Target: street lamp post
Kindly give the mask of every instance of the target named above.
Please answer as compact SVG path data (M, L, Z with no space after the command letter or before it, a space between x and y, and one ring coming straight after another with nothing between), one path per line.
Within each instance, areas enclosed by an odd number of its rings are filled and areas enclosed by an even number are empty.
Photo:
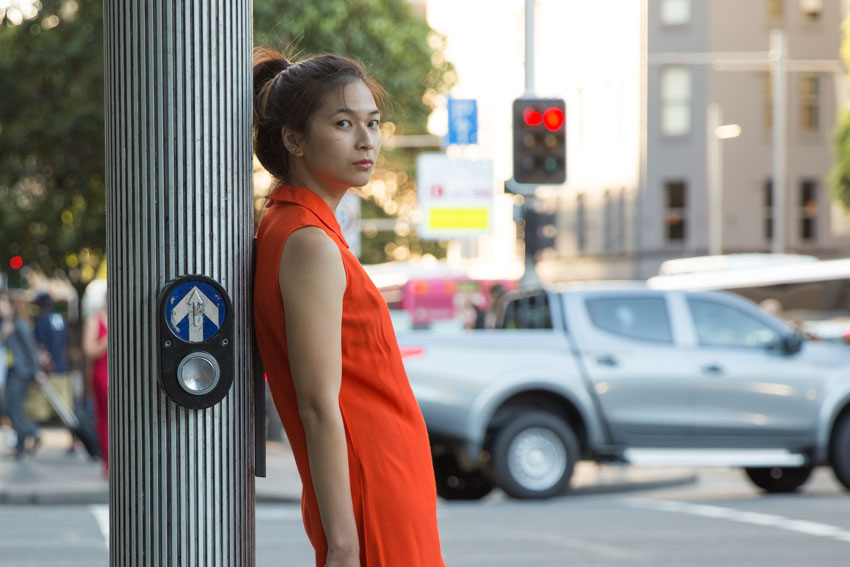
M707 176L709 211L709 255L719 255L723 253L723 184L722 179L723 165L721 140L738 137L741 132L740 126L736 124L722 125L722 119L720 107L717 103L710 103L707 108Z

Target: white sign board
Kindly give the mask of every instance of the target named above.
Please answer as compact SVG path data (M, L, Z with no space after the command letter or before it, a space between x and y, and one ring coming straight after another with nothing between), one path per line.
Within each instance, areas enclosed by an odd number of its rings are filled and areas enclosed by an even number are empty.
M350 250L355 256L359 258L361 250L361 200L359 196L352 191L348 191L343 197L336 209L335 214L336 218L340 225L343 236L348 244Z
M474 237L491 232L494 200L493 181L493 166L491 160L469 160L451 159L440 153L422 153L417 160L417 186L419 207L422 214L418 232L420 238L427 240Z

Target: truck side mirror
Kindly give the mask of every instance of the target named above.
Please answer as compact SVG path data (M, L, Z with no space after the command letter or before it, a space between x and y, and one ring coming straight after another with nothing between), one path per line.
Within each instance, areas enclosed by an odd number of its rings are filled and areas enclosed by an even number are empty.
M802 348L804 337L800 331L795 331L791 334L784 335L782 339L782 346L783 350L786 354L791 355L798 353Z

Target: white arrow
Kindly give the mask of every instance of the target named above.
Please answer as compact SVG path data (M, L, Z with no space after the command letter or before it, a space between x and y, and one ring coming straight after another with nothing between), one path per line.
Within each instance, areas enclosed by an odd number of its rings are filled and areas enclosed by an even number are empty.
M203 330L203 320L205 315L214 324L219 327L218 309L216 305L200 290L195 286L186 295L173 309L171 319L172 326L176 328L185 317L190 316L189 325L189 342L195 343L204 341Z

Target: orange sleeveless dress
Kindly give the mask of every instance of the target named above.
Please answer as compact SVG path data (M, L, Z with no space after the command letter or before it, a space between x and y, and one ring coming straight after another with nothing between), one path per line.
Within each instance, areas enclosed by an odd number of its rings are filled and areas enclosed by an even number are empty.
M303 426L298 413L288 357L283 303L278 282L280 255L287 237L295 230L309 225L323 229L339 248L347 277L342 316L342 378L339 401L346 433L352 497L360 541L361 567L443 567L436 515L436 488L426 426L406 375L386 303L347 244L332 210L318 195L304 188L280 185L268 195L269 203L257 230L257 262L254 302L256 335L272 396L285 428L303 485L302 514L306 532L315 550L317 567L324 565L327 546L312 481Z

